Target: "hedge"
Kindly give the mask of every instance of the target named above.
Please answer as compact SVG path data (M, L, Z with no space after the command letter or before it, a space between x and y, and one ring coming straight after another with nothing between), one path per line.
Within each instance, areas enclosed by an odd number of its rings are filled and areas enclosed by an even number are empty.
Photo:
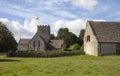
M79 55L84 54L82 51L78 50L76 51L46 51L42 52L41 50L41 52L29 51L20 51L14 52L10 52L6 55L9 57L59 57L66 56Z

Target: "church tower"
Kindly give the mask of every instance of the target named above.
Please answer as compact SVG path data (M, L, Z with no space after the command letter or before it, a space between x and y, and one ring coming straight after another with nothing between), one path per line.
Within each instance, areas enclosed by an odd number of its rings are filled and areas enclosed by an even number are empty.
M47 43L50 39L50 26L48 25L38 25L37 28L37 32L40 37L42 37Z

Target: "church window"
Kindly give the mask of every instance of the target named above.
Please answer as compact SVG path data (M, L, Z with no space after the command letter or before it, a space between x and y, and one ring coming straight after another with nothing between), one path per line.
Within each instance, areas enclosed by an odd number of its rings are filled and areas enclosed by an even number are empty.
M38 47L40 47L40 41L38 41Z
M33 47L35 47L35 41L33 41Z

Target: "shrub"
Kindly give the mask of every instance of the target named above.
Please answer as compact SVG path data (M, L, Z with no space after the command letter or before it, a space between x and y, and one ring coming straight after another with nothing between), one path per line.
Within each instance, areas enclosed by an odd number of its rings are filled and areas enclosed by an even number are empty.
M41 51L37 52L33 51L20 51L14 52L10 52L6 55L9 57L59 57L66 56L79 55L83 53L79 50L75 51L64 51L58 50L60 51L48 51L50 52L46 51Z
M80 49L80 45L76 43L76 44L71 45L69 49L72 50L79 50Z
M80 49L81 53L81 54L85 54L84 49L84 45L82 45Z

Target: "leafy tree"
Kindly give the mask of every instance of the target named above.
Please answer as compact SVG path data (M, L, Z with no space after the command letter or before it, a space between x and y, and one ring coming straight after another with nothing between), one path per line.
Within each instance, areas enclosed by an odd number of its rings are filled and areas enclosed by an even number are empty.
M67 48L71 47L69 46L74 44L77 43L77 36L71 32L69 32L64 39L64 44L63 45Z
M85 30L83 29L80 31L79 38L81 42L80 46L81 45L83 45L83 41Z
M59 39L64 39L69 32L68 28L60 28L58 32L57 37Z
M74 34L71 32L69 32L68 28L60 28L58 32L57 37L59 39L63 39L64 40L63 47L62 46L63 50L67 50L70 46L76 43L80 45L81 46L82 45L82 41Z
M55 39L55 38L54 34L50 34L50 39Z
M80 32L79 37L82 41L84 37L84 34L85 30L83 28Z
M75 50L79 50L80 49L80 45L78 43L74 43L76 44L71 45L69 49L74 51Z
M15 51L17 48L17 44L14 38L12 33L10 32L6 26L6 25L1 22L0 23L0 52L7 52L11 50L11 51Z

